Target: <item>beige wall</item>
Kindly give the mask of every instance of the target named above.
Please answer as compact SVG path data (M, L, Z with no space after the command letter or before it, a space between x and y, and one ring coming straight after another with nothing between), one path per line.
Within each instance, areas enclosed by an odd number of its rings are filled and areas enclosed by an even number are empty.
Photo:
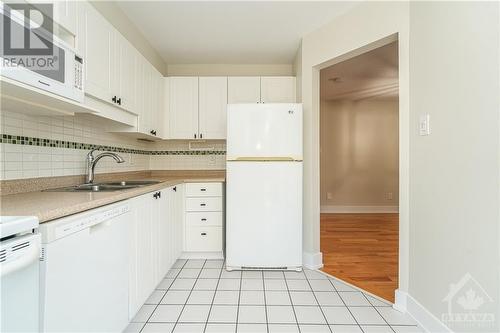
M351 207L364 207L368 209L372 206L387 206L397 208L399 195L398 168L398 99L369 99L358 101L345 100L335 101L321 100L320 128L321 134L320 140L321 150L321 204L322 210L330 210L341 211Z
M409 4L405 2L363 2L325 26L303 37L302 44L301 71L302 75L301 86L301 93L304 112L304 185L303 242L304 262L312 267L321 265L320 240L320 172L319 103L319 70L393 41L397 35L400 59L399 64L399 115L400 133L404 133L400 138L400 194L399 199L400 221L400 237L405 245L400 247L400 289L408 290L408 230L409 226L408 191L408 117L409 113L408 104L409 95L408 72L409 50Z
M482 294L477 286L471 286L485 302L478 310L485 313L492 312L497 314L495 327L483 328L472 326L468 329L461 325L452 329L457 332L500 332L500 274L499 239L500 179L499 175L500 93L499 71L500 65L499 2L482 3L466 2L447 3L443 2L412 2L410 8L410 47L412 51L410 58L410 88L411 128L416 130L419 114L429 113L431 121L431 135L423 137L417 135L417 130L411 131L411 155L410 193L411 231L410 280L409 293L439 318L447 309L447 304L441 300L447 295L451 283L456 283L469 272L479 283L493 300ZM455 309L459 311L464 309L455 303Z
M449 292L450 284L458 282L466 273L470 273L484 288L491 299L485 296L486 305L479 310L492 313L497 316L493 327L453 328L457 331L499 331L500 267L500 144L499 21L500 11L499 2L364 2L336 20L304 37L302 43L302 99L304 110L304 242L305 258L314 258L319 251L319 214L320 210L319 161L319 69L333 64L380 46L379 40L397 33L399 47L400 215L400 254L399 295L407 294L406 303L397 303L404 309L409 309L432 332L442 332L446 330L439 320L448 309L444 299ZM418 120L421 113L431 114L431 136L418 137ZM461 306L455 303L455 310L461 311Z
M289 76L293 75L293 64L169 64L167 67L167 74L170 76L248 76Z
M113 1L91 1L92 5L137 49L158 71L164 75L166 74L166 64L162 58L150 44L136 27Z

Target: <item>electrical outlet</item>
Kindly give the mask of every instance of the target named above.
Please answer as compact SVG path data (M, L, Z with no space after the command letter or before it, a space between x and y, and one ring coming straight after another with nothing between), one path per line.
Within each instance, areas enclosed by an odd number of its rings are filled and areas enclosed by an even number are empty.
M327 199L329 200L333 199L333 194L331 192L327 192Z
M209 159L208 165L211 166L215 166L216 164L216 157L215 155L211 155L210 154Z
M387 192L385 198L386 196L386 200L393 200L393 193L391 192Z

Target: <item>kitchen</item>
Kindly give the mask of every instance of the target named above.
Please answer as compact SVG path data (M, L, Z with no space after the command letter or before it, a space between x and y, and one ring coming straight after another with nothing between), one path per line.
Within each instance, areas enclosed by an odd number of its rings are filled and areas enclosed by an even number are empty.
M414 216L408 215L408 194L419 186L409 187L407 154L414 154L409 145L408 93L419 96L420 91L409 89L407 73L419 64L408 63L408 40L432 48L416 35L425 28L409 33L409 12L420 15L421 7L407 2L375 4L352 2L283 3L271 2L92 2L68 1L2 3L3 36L1 90L1 259L2 297L1 327L4 332L261 332L439 332L452 330L436 315L435 298L412 287L418 274L407 267L421 262L410 255L404 260L410 237L415 245L419 232L404 233ZM318 132L316 81L319 69L398 40L400 57L400 231L400 279L394 304L322 271L322 260L319 248L319 207L316 165ZM56 67L43 68L48 62L22 67L12 65L32 55L56 61ZM334 33L360 23L367 22L360 35L346 41ZM471 12L449 5L460 16L475 20L486 11L470 4ZM364 19L368 11L386 23L374 28ZM494 294L497 287L470 266L470 270ZM329 33L333 39L332 49L321 47ZM441 9L421 4L440 18ZM290 28L289 17L294 17L298 23ZM489 24L483 29L494 35ZM432 203L422 210L432 212ZM49 44L50 54L41 52ZM30 42L20 43L29 34ZM443 279L452 278L441 272Z

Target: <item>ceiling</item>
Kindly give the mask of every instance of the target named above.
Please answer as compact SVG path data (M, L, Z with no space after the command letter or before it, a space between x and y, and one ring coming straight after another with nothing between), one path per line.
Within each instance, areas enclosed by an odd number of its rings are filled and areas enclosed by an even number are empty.
M320 89L321 99L328 100L337 100L341 99L354 100L359 100L369 98L394 98L398 97L398 46L397 41L336 64L324 69L320 73Z
M167 64L291 64L299 47L302 36L320 27L355 6L357 2L315 1L302 1L298 2L280 1L203 1L199 2L183 1L118 1L117 4L163 58Z

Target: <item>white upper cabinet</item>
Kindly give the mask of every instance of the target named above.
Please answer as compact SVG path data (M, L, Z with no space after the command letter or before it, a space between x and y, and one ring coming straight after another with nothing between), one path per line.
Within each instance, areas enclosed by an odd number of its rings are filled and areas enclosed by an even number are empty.
M144 133L148 133L152 130L151 125L151 115L152 111L151 94L151 72L145 59L141 57L140 58L137 65L136 72L137 77L136 86L136 91L138 95L138 131Z
M227 88L227 77L199 77L199 139L226 139L226 115L228 95Z
M53 2L54 6L53 8L54 14L54 20L61 26L73 35L77 35L77 7L78 1L72 0L59 0Z
M73 36L77 35L77 21L78 1L72 0L29 0L25 1L31 4L46 15L50 16L57 25L54 29L56 33L58 26L63 28ZM50 4L52 5L52 12L47 12L44 7L37 6L42 3L43 5Z
M113 56L114 62L114 71L112 79L113 89L113 93L116 98L115 104L128 111L136 113L137 103L137 96L135 87L136 81L136 70L138 59L138 53L135 49L123 36L116 32L114 37L115 43L114 52L115 56Z
M85 72L84 79L85 93L104 101L111 103L113 98L112 85L114 45L114 40L115 30L96 10L92 5L86 2L79 2L79 28L77 45L79 50L83 55Z
M260 77L228 77L228 103L260 103Z
M295 103L296 99L296 81L295 77L261 77L261 103Z
M169 104L169 115L170 119L169 124L169 138L174 139L195 139L199 138L198 133L198 77L170 77Z
M164 137L164 127L163 114L164 110L163 103L163 88L164 82L162 74L157 71L153 66L150 66L151 74L151 99L152 103L151 120L151 127L150 134L160 138Z

